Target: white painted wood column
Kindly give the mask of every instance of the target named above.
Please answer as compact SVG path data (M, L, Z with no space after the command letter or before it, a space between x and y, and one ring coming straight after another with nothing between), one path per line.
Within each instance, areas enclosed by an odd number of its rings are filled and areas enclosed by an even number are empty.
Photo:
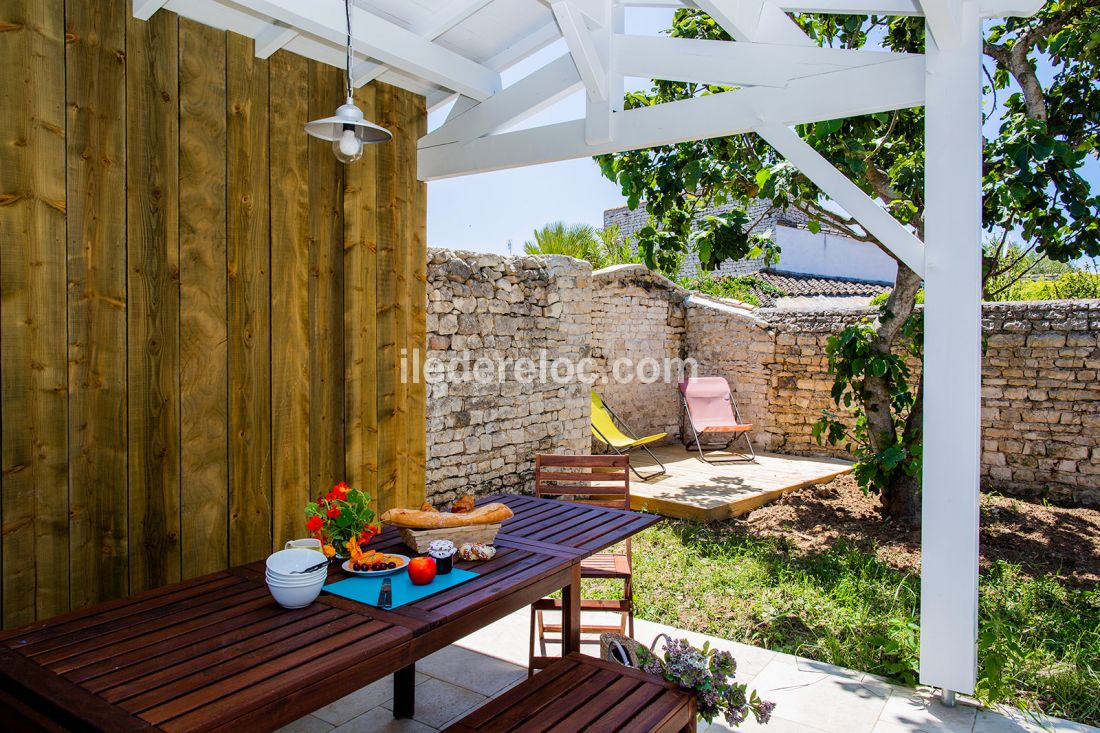
M950 692L973 693L976 677L981 365L980 341L981 327L981 24L977 0L960 0L945 24L931 26L938 37L927 40L926 81L925 362L920 681Z

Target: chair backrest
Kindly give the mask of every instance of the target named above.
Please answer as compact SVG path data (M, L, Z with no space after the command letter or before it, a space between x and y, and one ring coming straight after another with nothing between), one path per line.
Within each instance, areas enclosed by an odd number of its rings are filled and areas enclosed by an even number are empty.
M694 422L718 420L740 423L737 418L730 388L725 378L719 377L693 377L685 379L678 384L689 416Z
M593 436L602 443L608 444L613 442L619 444L626 442L633 442L632 438L624 434L615 422L610 412L596 392L591 391L591 424Z
M629 457L625 455L580 455L536 454L535 495L544 498L559 498L597 506L629 509Z

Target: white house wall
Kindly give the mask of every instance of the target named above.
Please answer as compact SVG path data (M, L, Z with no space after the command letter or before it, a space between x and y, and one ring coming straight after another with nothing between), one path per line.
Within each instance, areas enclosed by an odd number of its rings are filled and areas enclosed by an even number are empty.
M805 229L779 225L774 228L774 240L781 249L780 260L775 269L794 273L882 282L894 282L897 271L897 262L874 245L853 240L843 236L823 232L815 234Z

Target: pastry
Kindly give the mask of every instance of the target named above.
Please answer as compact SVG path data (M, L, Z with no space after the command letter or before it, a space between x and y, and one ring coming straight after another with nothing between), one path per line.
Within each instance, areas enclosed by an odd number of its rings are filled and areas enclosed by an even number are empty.
M481 543L464 543L458 549L457 554L462 560L469 561L483 561L491 559L496 555L496 548L491 545L485 545Z
M475 507L474 496L467 494L455 501L451 509L452 513L466 513L472 511Z
M436 512L439 510L433 506L430 502L426 501L420 506L420 511L427 512Z
M512 517L513 513L509 507L500 503L490 503L474 509L468 512L460 513L415 510L399 508L391 509L384 513L381 518L383 523L414 529L431 529L460 527L500 523Z

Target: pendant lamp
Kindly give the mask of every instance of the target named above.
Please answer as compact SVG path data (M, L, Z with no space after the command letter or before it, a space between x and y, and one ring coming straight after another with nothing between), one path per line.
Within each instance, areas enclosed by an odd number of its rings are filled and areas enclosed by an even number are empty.
M352 86L351 73L353 54L352 46L351 11L351 0L345 0L347 28L346 61L346 102L338 107L334 116L309 122L305 126L305 131L310 135L323 140L331 141L336 158L343 163L348 164L357 161L362 155L364 145L382 143L392 139L392 134L384 128L366 120L362 111L354 104Z

